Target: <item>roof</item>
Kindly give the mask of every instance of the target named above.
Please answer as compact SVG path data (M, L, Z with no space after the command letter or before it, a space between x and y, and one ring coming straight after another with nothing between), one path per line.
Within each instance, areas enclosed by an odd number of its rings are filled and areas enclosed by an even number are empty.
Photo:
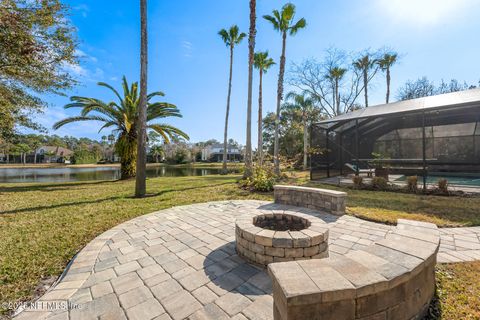
M56 155L62 155L66 156L71 155L74 153L71 150L63 147L51 146L42 146L37 149L42 149L48 152L52 152Z
M216 143L218 144L213 144L209 146L206 147L208 148L219 148L223 149L223 143ZM228 144L227 147L227 149L240 149L236 146L234 146L230 144Z
M445 109L462 106L480 106L480 88L476 89L473 89L438 95L414 99L401 101L387 104L383 104L357 110L347 113L325 120L318 122L318 124L331 124L343 121L347 121L365 118L374 117L412 112L418 112L426 110Z

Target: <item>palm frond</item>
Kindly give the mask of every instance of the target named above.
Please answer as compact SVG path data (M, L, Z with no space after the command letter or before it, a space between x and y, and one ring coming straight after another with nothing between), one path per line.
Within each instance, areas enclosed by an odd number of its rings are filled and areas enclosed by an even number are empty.
M147 101L148 101L154 97L159 96L163 97L166 95L163 92L159 91L155 92L153 92L147 95Z
M113 126L117 125L118 123L114 121L111 121L106 123L97 131L99 132L103 131L102 130L107 128Z
M298 31L299 30L305 28L307 24L305 19L303 18L302 18L296 22L290 29L290 35L295 35Z
M104 82L99 82L97 83L100 87L101 86L105 87L111 90L116 95L120 102L121 101L123 100L121 96L120 95L117 90L110 85Z
M294 5L291 3L287 3L282 7L281 14L281 19L287 23L288 24L293 18L295 14L295 5Z
M274 29L276 30L280 30L280 27L279 20L276 19L276 17L268 15L264 15L263 18L271 23ZM274 13L275 15L275 11L276 11L275 9ZM278 11L277 12L278 14Z
M56 130L65 125L73 122L88 121L92 121L109 122L109 119L104 118L99 116L73 116L75 117L70 117L57 122L52 127Z
M173 126L166 124L151 124L146 127L153 130L160 134L164 138L166 143L169 143L170 139L171 138L175 136L179 136L184 138L189 141L189 137L186 133L179 129Z
M229 35L227 31L228 30L222 29L218 32L218 33L226 45L226 46L230 46Z
M239 34L235 41L235 45L236 44L242 43L240 42L247 36L246 33L242 33L244 32L240 33L240 36Z

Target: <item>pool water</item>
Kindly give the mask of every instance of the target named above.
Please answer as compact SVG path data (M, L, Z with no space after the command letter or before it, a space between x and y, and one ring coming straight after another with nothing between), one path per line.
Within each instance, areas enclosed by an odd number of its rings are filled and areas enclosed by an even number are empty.
M437 184L438 180L442 179L446 179L447 180L449 184L453 185L476 186L480 187L480 176L459 176L439 175L431 175L427 176L427 183L432 184ZM397 181L406 181L406 176L403 176L396 180ZM420 175L418 178L419 183L424 181L423 180L423 179Z

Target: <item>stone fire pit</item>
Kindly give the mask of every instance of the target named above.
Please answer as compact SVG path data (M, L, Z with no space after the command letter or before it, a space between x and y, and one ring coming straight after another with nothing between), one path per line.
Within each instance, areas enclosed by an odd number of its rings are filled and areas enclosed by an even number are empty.
M254 216L248 215L237 218L236 223L236 248L239 255L248 261L255 264L266 266L270 263L275 262L322 258L328 257L328 230L325 223L320 219L313 216L291 211L293 212L275 213L267 213Z

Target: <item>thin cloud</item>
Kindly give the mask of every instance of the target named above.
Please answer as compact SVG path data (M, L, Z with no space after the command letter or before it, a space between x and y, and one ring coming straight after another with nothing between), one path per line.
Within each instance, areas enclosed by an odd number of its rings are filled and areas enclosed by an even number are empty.
M88 6L89 5L84 4L80 4L80 5L73 7L74 10L79 12L83 18L86 18L88 15L88 13L90 10Z
M191 58L192 57L193 49L193 44L190 42L185 40L181 42L182 52L183 52L183 56L187 58Z

